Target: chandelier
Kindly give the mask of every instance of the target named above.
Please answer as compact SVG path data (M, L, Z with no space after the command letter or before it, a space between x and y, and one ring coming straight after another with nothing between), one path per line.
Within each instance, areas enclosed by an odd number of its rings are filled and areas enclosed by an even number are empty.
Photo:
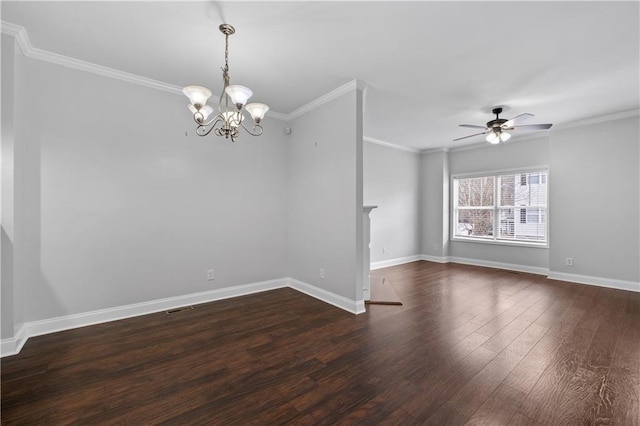
M183 93L189 98L188 108L193 114L193 118L197 126L196 133L200 136L205 136L213 132L218 136L222 136L234 142L239 135L239 126L253 136L259 136L264 132L260 123L269 109L266 104L258 103L245 104L253 94L252 90L245 86L229 84L228 47L228 36L235 33L235 28L227 23L219 25L219 29L225 36L225 65L222 69L223 75L223 92L218 101L218 113L208 121L215 109L206 103L213 93L208 88L200 86L188 86L183 89ZM245 127L243 109L249 112L254 122L251 130Z

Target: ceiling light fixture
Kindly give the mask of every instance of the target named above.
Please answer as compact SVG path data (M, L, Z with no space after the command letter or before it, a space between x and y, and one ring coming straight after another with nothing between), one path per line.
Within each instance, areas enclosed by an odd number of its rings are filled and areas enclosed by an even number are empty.
M225 36L225 65L222 69L223 73L223 92L219 99L218 106L219 113L209 121L207 121L215 109L206 103L213 93L208 88L200 86L188 86L183 89L183 93L188 97L191 102L188 106L197 125L196 132L199 136L205 136L213 132L218 136L224 136L234 142L239 135L239 127L244 128L250 135L259 136L264 132L260 123L269 109L266 104L258 103L245 104L253 93L248 87L229 84L228 47L228 36L235 33L235 28L227 23L219 25L219 29ZM243 109L248 111L254 122L252 130L248 129L243 123L244 119Z
M537 130L545 130L551 128L552 124L519 125L518 123L535 115L528 113L524 113L507 120L498 116L503 111L503 107L495 107L492 111L496 118L486 123L486 126L469 124L462 124L458 126L463 127L483 130L481 132L455 139L457 141L481 135L486 135L486 141L492 144L497 144L508 141L512 136L506 130L512 131L520 129Z
M504 131L499 128L497 128L487 135L486 140L488 142L492 144L497 144L501 142L505 142L509 140L511 136L510 134Z

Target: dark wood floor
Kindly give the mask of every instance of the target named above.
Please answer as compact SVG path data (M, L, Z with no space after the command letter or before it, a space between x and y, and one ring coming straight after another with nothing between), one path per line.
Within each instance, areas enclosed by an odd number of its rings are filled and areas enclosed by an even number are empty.
M485 424L490 425L511 424L609 424L632 425L639 424L640 384L640 294L548 280L543 277L461 265L418 262L374 272L389 277L404 306L368 306L368 313L354 316L289 288L197 306L192 310L168 315L160 313L30 339L19 355L2 359L2 424L250 424Z

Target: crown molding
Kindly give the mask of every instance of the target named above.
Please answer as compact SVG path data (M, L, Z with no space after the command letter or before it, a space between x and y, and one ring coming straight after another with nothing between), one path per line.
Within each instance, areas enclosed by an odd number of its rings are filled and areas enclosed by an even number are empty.
M111 68L33 47L31 43L27 32L24 27L5 21L0 21L0 28L2 33L7 34L14 37L22 53L27 57L99 75L105 77L119 80L174 94L183 95L182 87L157 80ZM272 119L287 120L287 115L272 110L269 115ZM212 100L218 103L219 97L212 96Z
M288 115L278 112L270 110L269 111L269 117L272 118L283 121L289 121Z
M558 125L554 127L554 130L571 128L584 126L588 125L601 123L611 121L638 116L640 115L640 109L631 109L633 110L624 111L616 113L582 119L558 124Z
M0 21L2 33L8 34L14 36L18 45L25 56L35 59L107 77L139 85L176 94L182 94L182 88L171 84L115 69L107 67L33 47L31 43L25 28L5 21Z
M412 148L395 144L365 136L364 136L362 141L384 146L390 148L418 154L422 152L417 149Z
M33 47L25 28L6 21L0 21L1 32L14 37L22 53L27 57L95 74L102 76L119 80L174 94L182 95L182 87L108 67L51 52ZM284 121L289 121L310 111L344 94L357 89L366 90L366 83L360 80L355 79L287 114L282 113L271 110L268 117ZM212 95L213 100L217 103L219 98Z
M3 33L14 37L16 41L18 46L24 55L30 49L32 49L26 30L22 27L5 21L0 21L0 31Z
M345 94L358 89L362 90L365 86L364 83L355 79L310 102L298 108L292 112L286 115L288 121L298 117L327 103Z
M440 147L438 148L430 148L419 150L420 154L430 154L435 153L446 152L444 153L451 151L452 149L448 147Z

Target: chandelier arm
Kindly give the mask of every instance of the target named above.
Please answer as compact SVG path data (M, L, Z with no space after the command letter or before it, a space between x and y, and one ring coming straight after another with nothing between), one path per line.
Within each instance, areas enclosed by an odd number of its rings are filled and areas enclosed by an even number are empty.
M209 123L198 123L198 127L196 129L196 134L199 136L206 136L212 132L216 127L216 123L217 124L222 121L220 117L221 116L216 116L214 120L213 118ZM217 134L218 130L216 130Z
M261 125L259 124L254 124L253 129L253 131L250 130L242 123L239 124L244 128L246 132L253 136L259 136L263 134L263 129ZM258 129L257 131L255 130Z
M199 126L207 127L212 123L217 120L220 120L220 116L218 115L210 120L209 122L198 121L198 116L204 118L203 114L199 112L197 112L193 114L193 118L196 124Z

